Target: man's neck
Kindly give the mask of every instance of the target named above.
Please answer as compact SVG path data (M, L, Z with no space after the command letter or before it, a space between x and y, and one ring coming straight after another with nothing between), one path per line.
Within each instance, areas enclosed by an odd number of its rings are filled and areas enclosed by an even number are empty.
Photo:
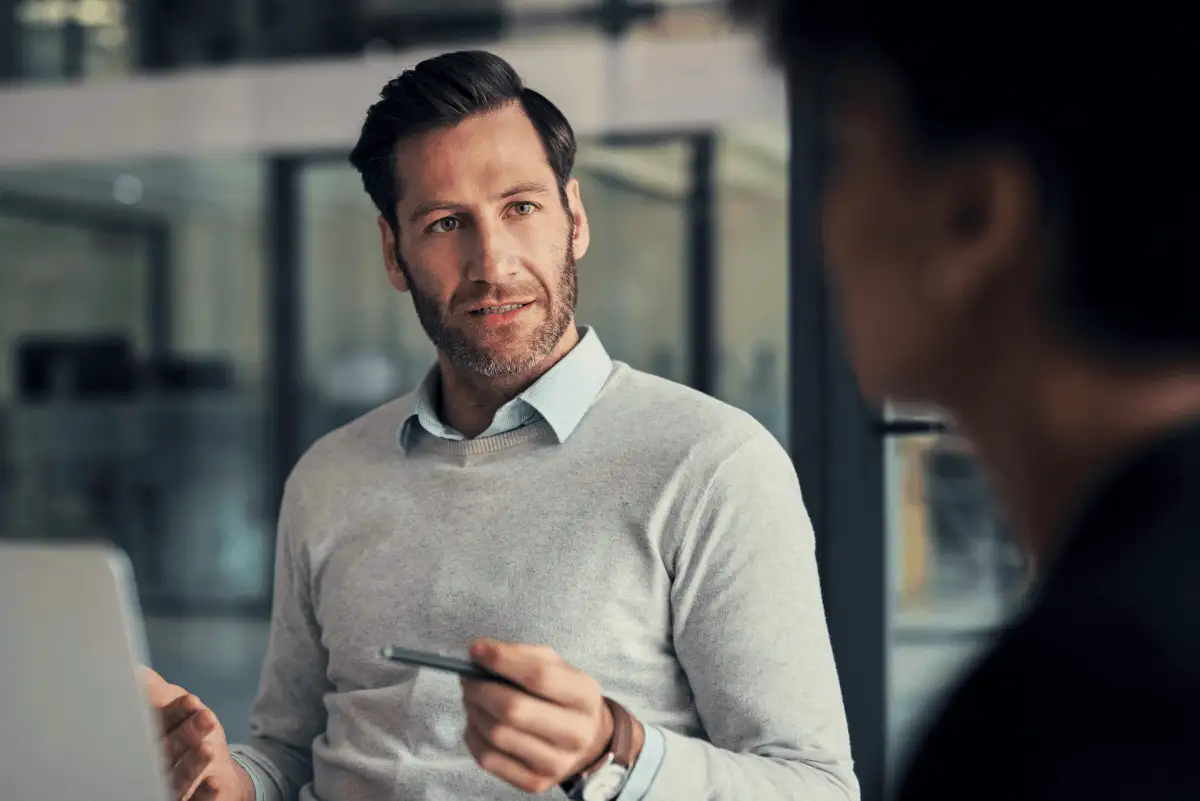
M997 492L1004 499L1037 562L1042 562L1055 550L1095 484L1138 447L1191 419L1200 419L1200 367L1189 371L1163 369L1118 369L1081 358L1076 354L1057 353L1011 361L987 382L988 392L974 392L972 400L957 404L956 417L994 479Z
M440 391L438 401L439 415L443 421L467 438L475 438L488 429L500 407L517 396L548 371L573 349L580 339L576 326L572 323L547 358L527 371L513 376L487 377L462 369L439 351Z

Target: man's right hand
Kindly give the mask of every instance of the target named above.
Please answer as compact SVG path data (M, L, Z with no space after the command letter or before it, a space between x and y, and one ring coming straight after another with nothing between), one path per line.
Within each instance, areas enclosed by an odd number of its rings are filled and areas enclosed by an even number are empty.
M142 675L152 705L159 716L163 734L162 742L169 768L173 797L179 801L255 801L254 785L249 776L231 756L224 731L217 718L198 698L181 687L169 683L153 670L142 667Z

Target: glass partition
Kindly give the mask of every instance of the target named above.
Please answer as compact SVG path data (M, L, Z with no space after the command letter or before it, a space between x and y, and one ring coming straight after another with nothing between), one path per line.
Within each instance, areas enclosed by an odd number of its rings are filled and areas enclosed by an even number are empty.
M889 758L894 770L901 767L926 718L963 670L992 642L998 630L1019 607L1029 583L1030 570L1007 522L998 513L988 483L965 441L952 433L888 437L885 446L888 521L887 538L891 582L889 672Z
M40 539L98 538L116 542L131 555L145 607L151 611L264 608L269 601L273 512L263 498L262 462L267 454L262 396L262 212L257 159L224 157L199 160L168 160L0 172L0 250L6 257L0 276L0 452L5 534Z
M783 443L788 443L788 277L787 226L788 204L788 136L783 130L742 125L722 131L717 140L716 183L716 312L719 353L716 393L719 397L750 412Z

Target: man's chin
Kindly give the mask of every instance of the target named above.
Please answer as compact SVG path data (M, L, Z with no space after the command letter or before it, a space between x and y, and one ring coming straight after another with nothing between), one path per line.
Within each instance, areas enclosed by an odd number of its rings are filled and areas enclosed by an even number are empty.
M500 347L490 347L478 342L472 342L471 346L458 349L450 354L453 361L466 370L486 377L499 378L519 375L532 369L541 359L527 343L523 348L514 344Z
M559 341L547 342L549 332L542 326L527 327L523 325L515 324L496 327L489 330L458 330L456 339L459 346L450 348L448 355L463 368L480 375L497 378L519 376L531 372L549 357Z
M521 360L501 359L488 357L463 360L459 362L461 366L478 375L488 378L513 378L527 374L536 367L537 361L527 358Z

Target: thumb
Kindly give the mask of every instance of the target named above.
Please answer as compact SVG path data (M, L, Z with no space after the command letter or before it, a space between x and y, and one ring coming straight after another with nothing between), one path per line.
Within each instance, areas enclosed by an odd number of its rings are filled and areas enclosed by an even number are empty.
M140 666L139 673L153 706L157 709L163 708L179 697L188 694L186 690L168 682L159 674L148 666Z

